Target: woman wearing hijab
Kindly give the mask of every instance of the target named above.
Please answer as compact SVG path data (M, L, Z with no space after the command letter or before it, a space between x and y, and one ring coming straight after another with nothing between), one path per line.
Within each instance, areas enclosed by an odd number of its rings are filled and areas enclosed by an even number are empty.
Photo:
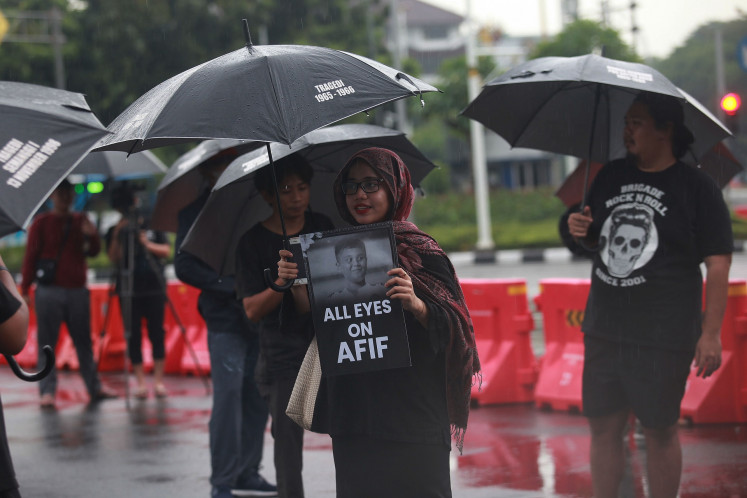
M316 408L318 427L332 436L338 497L451 497L449 458L452 435L461 453L468 417L471 386L480 369L471 320L452 264L435 240L406 220L412 208L414 193L407 167L395 153L383 148L369 148L356 153L344 166L333 186L336 204L342 217L353 225L392 222L400 267L388 270L387 297L402 301L412 362L412 367L324 378ZM279 276L290 281L297 275L297 264L286 260L291 257L290 251L280 251ZM304 287L294 289L297 307L306 310L310 304Z

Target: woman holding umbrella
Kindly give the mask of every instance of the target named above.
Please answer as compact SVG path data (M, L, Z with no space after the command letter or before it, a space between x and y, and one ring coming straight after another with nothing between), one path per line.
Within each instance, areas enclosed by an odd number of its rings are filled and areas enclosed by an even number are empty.
M469 314L451 263L435 241L406 220L413 206L414 194L408 169L399 157L388 149L370 148L356 153L346 164L334 182L334 196L341 216L355 226L388 221L393 225L401 267L388 270L387 297L400 300L404 308L412 363L412 367L324 378L316 407L325 415L319 425L332 436L338 497L451 497L449 456L452 434L461 449L468 416L471 385L480 368ZM279 251L278 274L281 279L292 280L297 276L297 264L285 260L291 257L290 251ZM293 293L299 310L309 309L308 295L300 289Z
M583 409L591 428L591 468L594 497L616 497L624 467L624 432L631 413L640 421L646 441L648 482L651 497L676 497L682 469L682 454L677 431L680 406L693 357L698 376L708 377L721 366L720 329L725 310L733 242L729 214L718 186L703 172L680 161L694 137L684 124L682 104L672 97L644 92L638 95L625 116L624 141L628 157L606 164L595 178L584 210L568 217L569 233L585 246L595 250L590 291L583 324L585 351L583 379ZM703 278L699 267L703 261L706 269L705 310L701 313Z

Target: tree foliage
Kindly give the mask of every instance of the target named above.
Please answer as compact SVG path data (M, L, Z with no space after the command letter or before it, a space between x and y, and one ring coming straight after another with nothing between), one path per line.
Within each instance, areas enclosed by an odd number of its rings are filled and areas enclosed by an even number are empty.
M747 15L729 22L713 22L700 27L679 47L666 59L653 60L652 65L666 76L674 83L689 93L718 116L719 103L721 95L718 95L716 69L716 29L721 30L726 90L739 93L744 101L747 101L747 71L741 68L737 56L737 46L747 32ZM747 122L744 118L745 110L743 109L740 129L745 130Z
M468 71L466 57L462 56L445 60L439 68L437 86L443 93L429 95L427 103L422 114L425 119L436 119L444 123L451 134L457 138L466 140L469 136L469 119L458 114L469 104L467 75ZM490 57L478 57L477 69L483 81L493 72L496 67L495 63Z
M64 0L54 0L64 14L66 89L86 94L88 103L106 125L138 97L162 81L192 67L244 46L245 42L242 19L247 19L254 44L259 44L264 32L272 44L291 43L322 45L364 54L370 49L370 38L377 40L377 47L383 46L382 18L387 14L382 8L371 10L379 17L367 25L367 9L369 5L376 6L381 0L350 1L344 0L258 0L250 2L243 0L89 0L83 4L84 8L74 9ZM34 45L26 43L2 43L0 47L0 79L54 86L54 69L52 48L48 45ZM47 0L12 1L3 11L49 10L51 2ZM370 25L373 31L365 29Z
M605 57L624 61L639 62L640 58L635 53L620 37L619 31L606 27L595 21L581 19L568 24L557 36L537 44L530 54L529 59L548 56L559 56L570 57L584 55L592 53L603 48Z

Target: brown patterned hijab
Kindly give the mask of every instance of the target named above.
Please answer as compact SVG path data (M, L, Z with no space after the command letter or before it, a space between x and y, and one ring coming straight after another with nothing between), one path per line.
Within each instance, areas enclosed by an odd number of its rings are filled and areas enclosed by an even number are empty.
M388 149L378 148L368 148L357 153L351 157L336 178L333 188L336 203L341 216L350 223L357 224L348 209L341 185L347 178L348 169L357 161L363 161L372 167L384 180L389 189L392 203L390 217L393 225L399 261L402 267L410 276L416 289L433 304L443 307L448 318L450 333L450 339L446 351L447 389L447 406L450 423L457 447L461 453L469 412L470 395L474 377L479 376L480 366L471 319L453 266L444 252L433 238L421 231L412 223L407 220L414 202L414 193L409 171L398 155ZM443 257L452 274L452 281L444 281L422 265L422 255L433 255Z

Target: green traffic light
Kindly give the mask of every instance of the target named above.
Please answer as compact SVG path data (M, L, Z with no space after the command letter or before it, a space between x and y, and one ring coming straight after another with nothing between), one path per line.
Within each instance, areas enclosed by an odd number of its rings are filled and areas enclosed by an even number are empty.
M104 186L102 182L89 182L86 187L88 193L92 194L96 194L100 193L104 190Z
M74 186L74 190L76 194L80 194L83 193L85 187L81 184L75 184Z

